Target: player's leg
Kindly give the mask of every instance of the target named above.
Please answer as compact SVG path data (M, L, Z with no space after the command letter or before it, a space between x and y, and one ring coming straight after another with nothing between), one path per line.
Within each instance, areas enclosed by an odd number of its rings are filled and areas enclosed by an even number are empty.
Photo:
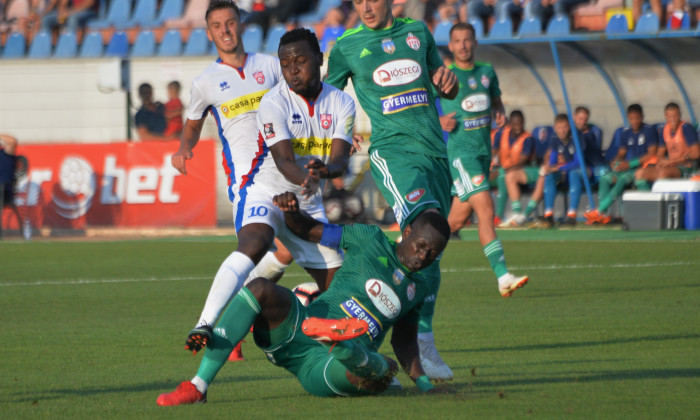
M526 218L522 212L520 200L521 196L520 185L527 183L527 177L524 171L520 169L514 169L507 172L505 178L505 182L511 204L512 216L500 224L499 227L509 227L518 226L525 222Z
M569 198L569 205L564 223L570 225L576 225L577 210L579 205L582 192L583 180L583 176L587 176L582 173L580 169L570 170L568 174L569 188L568 194Z
M453 197L452 205L448 217L448 223L450 227L452 233L456 233L466 225L468 220L472 213L472 209L471 205L467 202L463 202L457 197Z
M683 178L683 173L679 167L666 167L664 168L658 168L658 174L656 179Z
M637 190L642 191L648 191L651 189L651 185L657 178L657 170L656 166L648 166L650 167L639 168L635 173L635 186Z
M523 171L525 174L525 185L534 185L534 188L524 212L525 219L526 221L536 209L540 201L542 200L544 184L539 174L539 168L534 166L524 167Z
M292 255L280 241L275 237L274 244L275 250L270 249L251 272L246 280L246 283L256 278L261 277L266 278L276 283L280 280L288 266L292 263L293 259Z
M498 174L496 180L497 189L496 204L496 217L502 221L504 217L505 208L507 201L510 197L510 192L507 185L507 172L502 168L498 170Z
M553 226L553 214L554 204L556 196L557 190L557 184L560 178L561 174L559 173L554 173L544 176L544 189L543 193L544 197L544 209L545 207L544 215L545 221Z

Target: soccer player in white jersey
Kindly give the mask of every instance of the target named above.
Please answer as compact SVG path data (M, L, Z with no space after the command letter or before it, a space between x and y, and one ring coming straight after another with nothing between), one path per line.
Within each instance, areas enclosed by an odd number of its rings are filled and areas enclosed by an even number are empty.
M193 158L192 150L198 141L207 112L211 113L218 125L225 159L225 168L229 176L229 197L234 203L233 213L238 239L238 249L226 258L217 272L200 318L188 336L185 347L195 353L204 347L221 312L254 268L268 251L275 236L285 237L283 218L272 204L272 196L286 190L277 188L280 176L267 146L259 135L255 118L262 97L281 77L278 59L258 54L246 54L241 40L242 30L239 11L235 3L229 0L212 0L205 15L208 36L216 45L220 57L192 82L191 101L179 151L172 158L173 166L186 175L186 160ZM305 268L320 285L325 285L342 263L342 256L335 250L295 239L293 243L283 241L299 265ZM319 171L323 174L323 162L328 161L329 153L324 153L306 172L309 179L305 193L314 193L318 185ZM350 147L343 146L343 156L330 163L329 167L346 168ZM351 121L347 130L352 131L353 115L343 117ZM314 57L319 68L322 62L321 57ZM316 213L325 222L325 214ZM268 179L270 183L263 185L263 179Z
M259 169L243 176L234 201L234 215L239 238L252 226L270 235L258 234L259 240L268 240L260 246L269 247L272 241L272 229L290 251L299 265L308 268L340 267L343 258L335 250L302 240L289 230L284 220L284 213L272 203L272 197L288 189L304 196L299 201L300 208L319 221L326 222L319 186L322 179L340 176L346 169L352 145L352 133L355 111L354 102L350 96L331 86L321 82L320 69L323 58L315 35L307 29L299 28L286 33L280 40L279 57L284 79L264 96L259 106L257 117L260 129L259 138L264 149L270 151L276 163L276 168L262 163ZM225 362L232 347L206 351L196 375L192 380L182 382L176 390L159 396L157 404L166 406L204 402L207 388ZM205 346L211 335L211 327L199 325L188 341L188 348L195 352ZM239 277L238 284L242 284L247 272ZM196 337L196 330L204 331ZM211 291L217 287L216 279Z

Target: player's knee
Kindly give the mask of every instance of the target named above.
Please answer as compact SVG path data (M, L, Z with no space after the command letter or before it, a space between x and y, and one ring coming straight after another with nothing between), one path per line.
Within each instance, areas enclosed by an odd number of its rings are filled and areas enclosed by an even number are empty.
M261 302L268 296L272 293L276 285L271 281L262 277L258 277L250 281L246 286L258 301Z

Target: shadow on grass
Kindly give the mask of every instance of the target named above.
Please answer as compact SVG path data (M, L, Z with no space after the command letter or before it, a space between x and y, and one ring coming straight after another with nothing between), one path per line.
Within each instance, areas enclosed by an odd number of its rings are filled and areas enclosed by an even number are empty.
M479 382L478 387L493 387L498 388L508 386L529 385L546 384L588 382L611 381L634 380L700 378L700 369L689 368L691 369L647 369L616 371L608 371L595 373L585 372L575 372L554 377L531 377L520 379L492 380Z

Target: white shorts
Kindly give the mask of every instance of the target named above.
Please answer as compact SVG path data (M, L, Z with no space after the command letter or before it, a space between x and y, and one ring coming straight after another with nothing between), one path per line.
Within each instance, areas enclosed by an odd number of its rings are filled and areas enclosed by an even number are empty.
M233 204L233 221L237 232L244 226L253 223L260 223L265 224L273 228L276 236L285 246L289 251L298 265L304 268L319 269L341 267L343 260L343 255L341 251L303 240L290 231L286 225L283 212L277 207L272 204L272 196L262 188L247 188L244 194L237 194ZM328 222L322 202L318 201L316 205L303 209L313 218L324 223Z

